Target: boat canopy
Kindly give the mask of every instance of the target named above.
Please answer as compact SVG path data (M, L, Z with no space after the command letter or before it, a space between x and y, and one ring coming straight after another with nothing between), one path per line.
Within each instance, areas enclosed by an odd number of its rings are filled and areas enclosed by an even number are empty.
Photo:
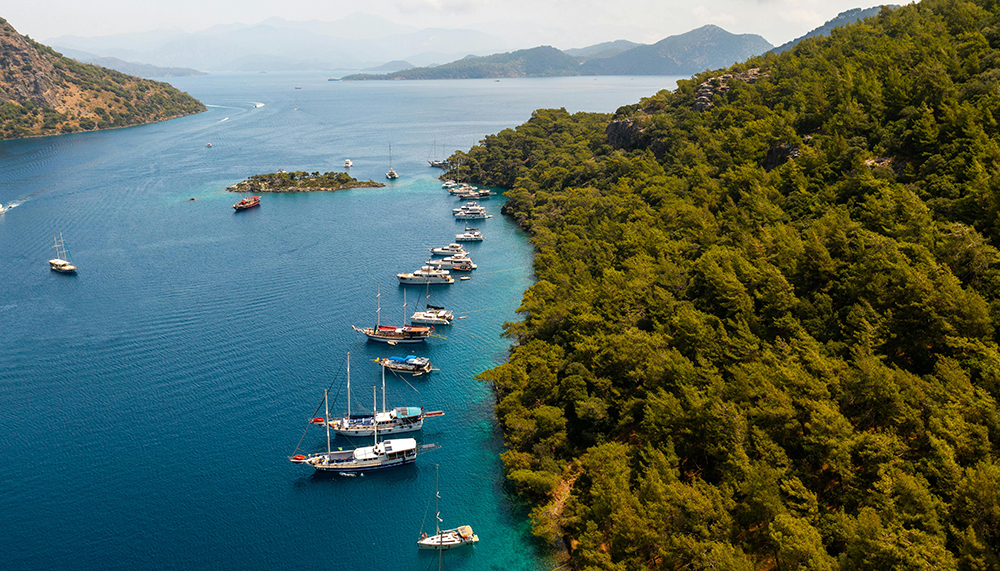
M421 416L422 412L422 408L412 407L399 407L395 409L397 418L404 418L417 417Z

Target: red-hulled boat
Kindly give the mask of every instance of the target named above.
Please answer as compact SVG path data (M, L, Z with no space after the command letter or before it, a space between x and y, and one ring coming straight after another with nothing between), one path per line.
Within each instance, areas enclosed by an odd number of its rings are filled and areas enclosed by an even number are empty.
M260 196L252 196L250 197L241 199L240 201L233 205L233 208L238 211L255 207L260 205Z

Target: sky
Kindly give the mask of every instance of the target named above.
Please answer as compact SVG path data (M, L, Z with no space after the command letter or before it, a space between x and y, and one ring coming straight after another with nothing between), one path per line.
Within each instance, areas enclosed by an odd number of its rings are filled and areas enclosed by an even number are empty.
M393 22L424 28L471 28L506 38L521 48L545 44L562 49L588 46L599 42L622 39L649 44L669 36L683 33L710 23L736 34L757 33L776 46L800 36L846 10L877 5L857 0L433 0L199 0L1 0L0 15L20 32L40 41L65 35L91 37L175 27L191 33L219 24L256 24L272 17L294 20L336 21L353 12L375 14Z

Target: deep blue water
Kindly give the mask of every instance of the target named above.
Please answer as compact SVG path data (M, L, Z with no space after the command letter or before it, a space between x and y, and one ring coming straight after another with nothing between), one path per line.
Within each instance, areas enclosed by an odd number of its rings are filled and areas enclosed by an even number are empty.
M17 205L0 217L0 569L71 568L76 569L175 568L270 569L335 566L344 569L424 569L437 564L437 555L415 549L421 527L433 529L434 465L440 464L443 525L471 524L482 541L473 548L443 554L446 569L534 570L555 567L535 550L526 516L505 492L499 457L503 442L493 420L491 391L472 377L505 359L510 342L500 336L503 321L514 320L522 293L532 280L529 239L499 213L502 198L487 203L495 218L477 223L488 239L468 247L479 267L470 281L432 288L432 301L467 317L424 345L394 348L368 341L349 327L373 324L380 282L383 323L402 320L404 294L393 274L418 268L432 246L448 244L463 225L449 214L457 201L442 190L426 160L469 147L484 136L524 122L537 107L606 112L675 85L675 78L584 78L419 82L328 82L324 75L271 73L178 78L170 81L210 105L208 112L144 127L0 143L0 203ZM354 407L371 407L371 387L381 383L376 357L411 353L429 356L440 371L418 379L387 378L388 405L444 410L447 416L428 420L417 441L442 445L405 468L358 478L325 477L287 461L299 442L306 453L326 449L323 431L306 426L328 385L341 395L334 412L344 410L343 367L351 351ZM239 197L223 189L253 174L284 170L341 171L344 158L352 158L355 178L384 180L391 143L393 165L402 177L384 189L264 196L262 207L236 214L229 206ZM48 270L53 234L61 232L80 272L68 277ZM409 312L424 297L422 288L406 288ZM338 437L333 446L368 445Z

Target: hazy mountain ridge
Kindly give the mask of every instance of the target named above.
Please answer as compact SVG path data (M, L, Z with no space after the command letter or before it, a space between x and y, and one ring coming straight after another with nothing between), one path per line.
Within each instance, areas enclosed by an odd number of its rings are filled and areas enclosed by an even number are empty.
M452 79L589 75L677 75L724 67L770 50L773 46L760 36L748 34L735 35L715 26L709 25L680 35L668 37L652 45L638 45L625 51L605 57L576 57L552 47L546 46L483 57L471 57L432 68L414 68L382 75L358 74L346 76L345 80ZM603 54L609 46L599 44L574 51L581 53Z
M706 70L726 67L772 49L773 45L757 34L732 34L717 26L707 25L683 34L668 37L654 44L639 46L612 57L588 60L583 67L594 74L607 75L673 75L695 73Z
M138 34L128 34L91 38L64 36L49 39L47 43L130 61L138 61L164 67L187 67L210 71L255 71L359 69L378 66L394 60L405 60L420 65L457 59L469 54L485 55L511 49L505 39L474 30L456 30L432 28L419 29L394 23L379 17L356 12L336 22L311 21L287 21L280 18L272 18L255 25L236 24L222 25L191 33L175 30L159 30Z
M65 56L20 34L5 20L0 18L0 101L0 137L5 139L121 127L155 122L206 110L199 101L167 84L139 78L94 65L81 63Z
M580 48L574 48L562 50L565 53L572 56L584 58L596 58L609 57L629 50L645 44L633 42L626 40L614 40Z

